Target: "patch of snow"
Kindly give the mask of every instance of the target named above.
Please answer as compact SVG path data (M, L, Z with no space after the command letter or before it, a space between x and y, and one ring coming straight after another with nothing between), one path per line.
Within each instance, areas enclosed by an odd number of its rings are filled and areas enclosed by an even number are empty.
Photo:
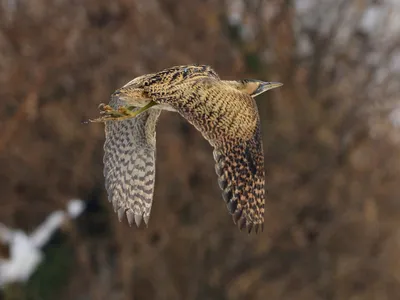
M40 248L48 242L55 231L63 224L66 219L66 214L62 211L55 211L48 216L43 223L38 226L30 235L30 240L32 244L36 247Z
M40 263L45 259L41 249L50 239L56 230L61 227L64 222L70 218L77 218L85 209L84 202L80 200L74 199L67 204L67 211L56 211L50 214L41 225L40 225L29 235L20 230L9 229L4 225L0 223L0 241L8 245L10 249L10 258L0 258L0 288L12 282L26 282L35 271Z
M75 218L79 216L84 210L85 209L85 205L83 201L78 199L73 199L69 201L67 208L68 213L71 218Z
M13 235L10 244L10 259L0 259L0 287L12 282L26 282L34 272L43 259L43 254L32 242L29 236L21 231L8 232Z

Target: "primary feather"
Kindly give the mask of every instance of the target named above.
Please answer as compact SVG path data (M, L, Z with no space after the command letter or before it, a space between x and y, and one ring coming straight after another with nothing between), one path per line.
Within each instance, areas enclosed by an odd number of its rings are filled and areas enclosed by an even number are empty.
M125 214L131 226L135 220L136 225L139 226L143 218L147 226L149 220L153 198L155 179L156 141L156 134L155 127L161 110L149 110L139 115L135 118L121 121L110 122L106 122L105 127L105 132L106 140L104 146L104 172L106 189L108 194L109 201L113 203L114 209L118 214L120 221ZM120 104L119 100L114 98L110 103L112 107L118 107Z

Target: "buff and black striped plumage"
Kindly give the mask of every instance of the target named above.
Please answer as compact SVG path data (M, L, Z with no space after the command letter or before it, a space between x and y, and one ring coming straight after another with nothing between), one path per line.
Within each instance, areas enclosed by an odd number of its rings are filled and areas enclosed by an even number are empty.
M234 222L239 224L240 229L247 227L249 232L254 228L257 233L264 226L265 182L264 159L259 116L254 97L267 90L280 86L280 83L271 83L254 80L224 81L207 65L188 65L169 68L157 73L137 77L113 93L109 105L116 112L120 107L134 111L150 103L154 106L132 118L122 118L104 119L106 138L104 146L104 174L108 196L118 214L120 220L126 215L130 225L135 221L138 227L142 219L148 224L152 204L155 180L156 138L156 122L162 110L176 111L195 127L212 146L218 182L229 211L233 216Z

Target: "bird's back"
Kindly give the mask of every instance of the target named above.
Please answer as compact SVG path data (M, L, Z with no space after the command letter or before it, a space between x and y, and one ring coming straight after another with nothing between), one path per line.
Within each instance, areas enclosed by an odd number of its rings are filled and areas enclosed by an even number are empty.
M216 162L216 169L219 184L230 213L234 215L234 220L239 222L241 228L247 226L250 232L254 225L257 232L264 221L264 188L265 178L263 149L261 141L260 121L256 103L250 95L236 89L227 83L214 76L207 76L207 74L195 73L178 83L166 85L163 89L162 84L153 83L145 86L145 92L157 103L170 105L175 109L188 121L196 127L214 148L214 158ZM182 77L182 69L170 77Z
M124 87L126 87L133 84L140 85L144 87L151 86L156 87L159 92L163 90L171 90L175 86L184 82L191 79L205 77L214 78L219 80L219 76L210 66L206 65L182 65L180 66L174 66L152 74L148 74L138 77L127 83Z
M208 141L214 146L224 143L224 139L240 139L247 140L252 137L259 120L257 108L255 101L248 95L236 89L220 79L216 73L208 66L182 66L171 68L155 74L151 77L143 84L145 92L158 103L170 105L199 130Z

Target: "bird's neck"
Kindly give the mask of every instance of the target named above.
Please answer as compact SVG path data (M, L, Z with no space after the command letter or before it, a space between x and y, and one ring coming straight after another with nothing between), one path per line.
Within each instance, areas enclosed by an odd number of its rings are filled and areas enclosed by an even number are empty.
M257 82L246 82L246 83L240 80L236 81L237 80L223 80L224 83L227 84L232 87L247 94L251 95L255 92L259 85Z

